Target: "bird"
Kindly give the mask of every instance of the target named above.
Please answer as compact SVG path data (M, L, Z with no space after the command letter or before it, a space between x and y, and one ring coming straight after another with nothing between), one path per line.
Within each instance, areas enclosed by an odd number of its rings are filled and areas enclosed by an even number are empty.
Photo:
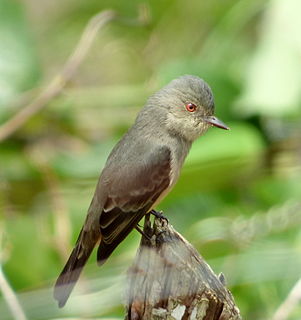
M215 105L212 91L207 83L196 75L183 75L173 80L161 89L149 97L145 105L138 114L134 123L115 146L109 155L98 181L95 192L88 210L86 218L75 245L67 262L55 284L54 291L54 298L61 308L65 305L93 249L97 246L97 261L100 266L106 261L114 250L127 236L147 213L151 212L170 191L177 181L183 164L193 142L207 131L212 126L227 130L228 126L214 116Z

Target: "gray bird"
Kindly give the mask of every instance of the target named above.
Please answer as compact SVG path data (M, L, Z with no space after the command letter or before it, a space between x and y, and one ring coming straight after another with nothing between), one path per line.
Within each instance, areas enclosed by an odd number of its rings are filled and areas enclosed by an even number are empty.
M134 124L111 151L100 177L84 223L74 248L64 268L56 282L54 292L54 297L58 302L60 308L64 306L82 270L94 247L98 244L97 259L99 266L104 263L113 251L136 226L141 219L156 206L171 189L178 179L181 168L193 141L206 132L211 125L224 129L229 129L225 124L214 116L214 100L212 92L208 85L197 76L185 75L174 80L150 97L144 107L139 113Z

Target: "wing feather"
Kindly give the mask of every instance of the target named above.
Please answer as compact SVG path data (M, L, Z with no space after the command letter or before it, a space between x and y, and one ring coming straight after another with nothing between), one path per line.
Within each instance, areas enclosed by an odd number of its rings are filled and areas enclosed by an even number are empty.
M144 161L138 162L128 168L120 168L113 172L109 169L103 174L106 180L107 190L107 199L105 203L103 211L100 216L99 222L102 238L98 251L97 260L101 264L105 261L116 247L130 232L150 209L161 194L170 185L171 157L171 153L169 148L165 146L153 151L150 155L144 155Z

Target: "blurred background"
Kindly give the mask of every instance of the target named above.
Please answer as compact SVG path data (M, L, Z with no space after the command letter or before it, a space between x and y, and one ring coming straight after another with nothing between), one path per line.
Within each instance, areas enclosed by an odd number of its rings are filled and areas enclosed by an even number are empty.
M123 319L124 279L138 247L140 235L134 231L119 247L103 268L97 268L93 255L65 308L59 310L52 297L52 287L68 256L84 220L99 174L112 147L132 123L149 95L174 78L183 74L193 74L204 78L213 89L216 103L216 115L232 128L227 132L213 128L194 144L177 185L160 207L170 219L171 224L197 248L217 274L223 272L244 319L301 319L301 306L288 303L292 310L285 308L290 314L281 318L274 316L277 309L284 303L301 276L301 99L301 2L297 0L228 0L194 1L168 0L162 1L0 0L0 126L36 97L61 70L68 57L73 51L89 19L103 9L112 8L119 13L120 19L111 23L98 33L88 54L74 76L61 93L44 108L0 144L0 255L1 263L0 320L14 319L3 293L8 290L3 281L10 285L28 319L88 318L107 319ZM294 290L301 296L299 285Z

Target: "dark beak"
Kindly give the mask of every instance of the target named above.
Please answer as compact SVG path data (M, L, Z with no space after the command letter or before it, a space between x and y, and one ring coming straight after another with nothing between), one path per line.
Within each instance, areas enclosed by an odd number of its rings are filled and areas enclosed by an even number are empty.
M204 121L214 126L225 130L229 130L230 128L220 120L214 116L208 116L204 118Z

